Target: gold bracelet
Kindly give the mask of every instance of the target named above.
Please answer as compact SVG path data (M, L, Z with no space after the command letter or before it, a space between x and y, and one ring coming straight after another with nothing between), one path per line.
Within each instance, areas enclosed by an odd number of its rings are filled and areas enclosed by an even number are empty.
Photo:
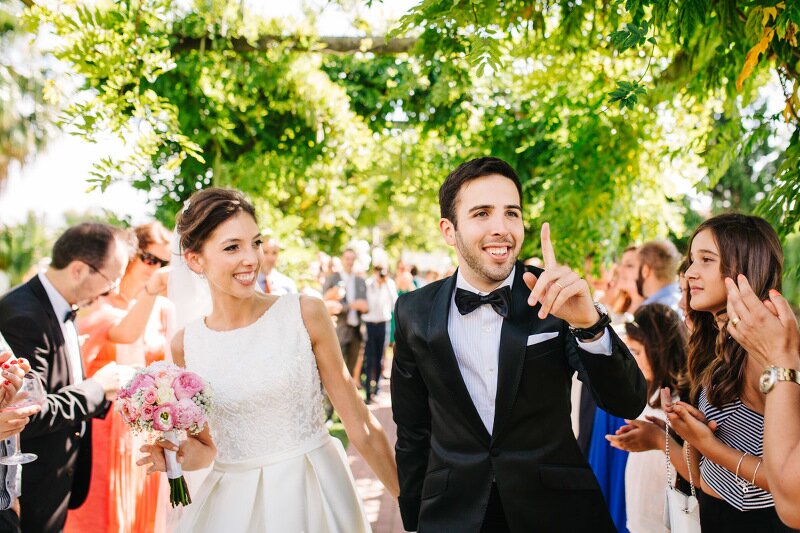
M757 472L763 461L763 458L759 458L759 460L756 466L754 471L752 480L750 484L755 487L755 483Z

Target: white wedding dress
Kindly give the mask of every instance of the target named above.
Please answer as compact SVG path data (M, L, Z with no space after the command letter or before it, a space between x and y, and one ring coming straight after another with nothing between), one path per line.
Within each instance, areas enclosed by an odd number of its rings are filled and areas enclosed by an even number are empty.
M371 531L341 443L329 435L325 427L319 374L307 331L302 319L298 294L281 296L257 321L247 327L221 332L209 329L202 318L186 325L184 337L185 366L208 381L213 391L213 406L208 423L217 451L215 464L180 520L176 531L199 533L233 533L256 532L294 533L357 533Z

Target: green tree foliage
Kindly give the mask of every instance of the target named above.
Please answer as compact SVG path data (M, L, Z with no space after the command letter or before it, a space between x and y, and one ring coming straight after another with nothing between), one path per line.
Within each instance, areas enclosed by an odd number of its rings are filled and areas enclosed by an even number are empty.
M15 225L0 225L0 271L5 272L12 286L21 282L23 277L36 262L48 254L53 241L51 237L46 231L44 221L33 213L28 213L25 221Z
M420 31L431 48L458 45L469 52L477 48L486 49L481 43L489 32L501 33L500 41L514 42L513 51L520 50L513 38L530 39L531 30L539 30L539 35L552 38L551 47L584 54L587 50L609 50L623 57L657 55L647 76L630 71L606 80L610 104L618 104L620 109L631 109L639 103L654 107L660 103L671 103L677 95L685 104L719 105L727 118L727 124L721 133L709 128L706 138L695 147L703 151L711 188L738 157L748 158L751 150L762 144L759 134L775 117L754 115L755 124L745 124L739 114L740 105L750 103L771 72L780 79L786 102L784 119L797 129L800 106L798 95L800 49L797 40L800 17L800 3L795 1L711 2L707 0L633 0L606 2L525 1L473 0L468 2L424 0L402 19L400 31ZM800 226L800 206L796 200L800 191L800 147L796 132L782 156L775 185L757 207L757 212L769 218L784 236ZM508 68L508 58L498 53L488 55L488 62L497 69ZM471 63L477 66L481 60L468 53Z
M23 8L22 2L2 0L0 4L0 185L6 179L11 162L23 162L32 154L43 146L51 133L52 123L57 112L58 94L53 83L57 73L47 67L36 43L30 43L31 36L23 31L19 23Z
M779 6L738 6L701 0L629 0L624 3L508 0L423 1L402 18L393 35L417 39L407 53L384 55L355 51L341 56L321 53L322 39L246 12L240 3L211 0L192 2L119 0L94 4L67 2L30 7L26 18L31 28L50 26L61 39L53 53L84 79L85 92L65 113L65 123L85 138L107 129L134 141L129 153L103 161L96 171L99 186L124 178L157 197L159 217L168 223L191 192L211 184L238 187L257 199L265 223L283 235L334 252L350 237L371 238L374 226L388 247L429 247L436 243L437 189L446 174L467 158L491 154L509 160L521 174L529 233L536 236L541 222L550 221L562 260L578 267L587 253L606 260L628 243L683 232L685 201L673 183L700 181L704 163L713 187L739 153L747 153L774 117L755 117L755 124L744 128L735 81L741 76L743 103L748 103L765 79L766 63L780 65L784 82L795 80L784 59L794 54L795 9ZM794 224L792 196L800 154L793 140L781 159L777 182L760 208L785 230ZM761 43L772 28L774 33L766 45L769 61L753 61L752 47ZM525 254L537 254L538 237L528 240Z

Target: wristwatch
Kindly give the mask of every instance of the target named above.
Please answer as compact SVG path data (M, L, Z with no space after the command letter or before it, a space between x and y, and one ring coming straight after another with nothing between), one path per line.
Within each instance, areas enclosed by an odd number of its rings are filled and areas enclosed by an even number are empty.
M602 332L611 322L611 319L605 307L601 304L595 302L594 306L600 316L599 320L594 324L587 328L574 328L570 326L570 330L573 335L580 340L588 340L592 339Z
M793 369L770 366L765 369L760 378L760 391L765 394L771 391L777 382L782 381L791 381L800 384L800 371Z

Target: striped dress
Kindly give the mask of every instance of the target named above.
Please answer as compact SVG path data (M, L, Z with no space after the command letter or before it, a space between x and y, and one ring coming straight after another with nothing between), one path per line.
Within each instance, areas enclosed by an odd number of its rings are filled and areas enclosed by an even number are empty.
M763 457L763 444L764 416L746 407L739 398L719 408L712 405L708 400L705 389L702 389L699 399L698 406L709 422L714 420L718 425L716 435L723 443L735 449L757 457ZM737 481L735 473L703 457L699 463L703 480L721 496L724 501L739 511L747 511L774 507L774 502L770 493L749 483L750 477L744 484L741 477ZM747 487L747 493L742 489Z

